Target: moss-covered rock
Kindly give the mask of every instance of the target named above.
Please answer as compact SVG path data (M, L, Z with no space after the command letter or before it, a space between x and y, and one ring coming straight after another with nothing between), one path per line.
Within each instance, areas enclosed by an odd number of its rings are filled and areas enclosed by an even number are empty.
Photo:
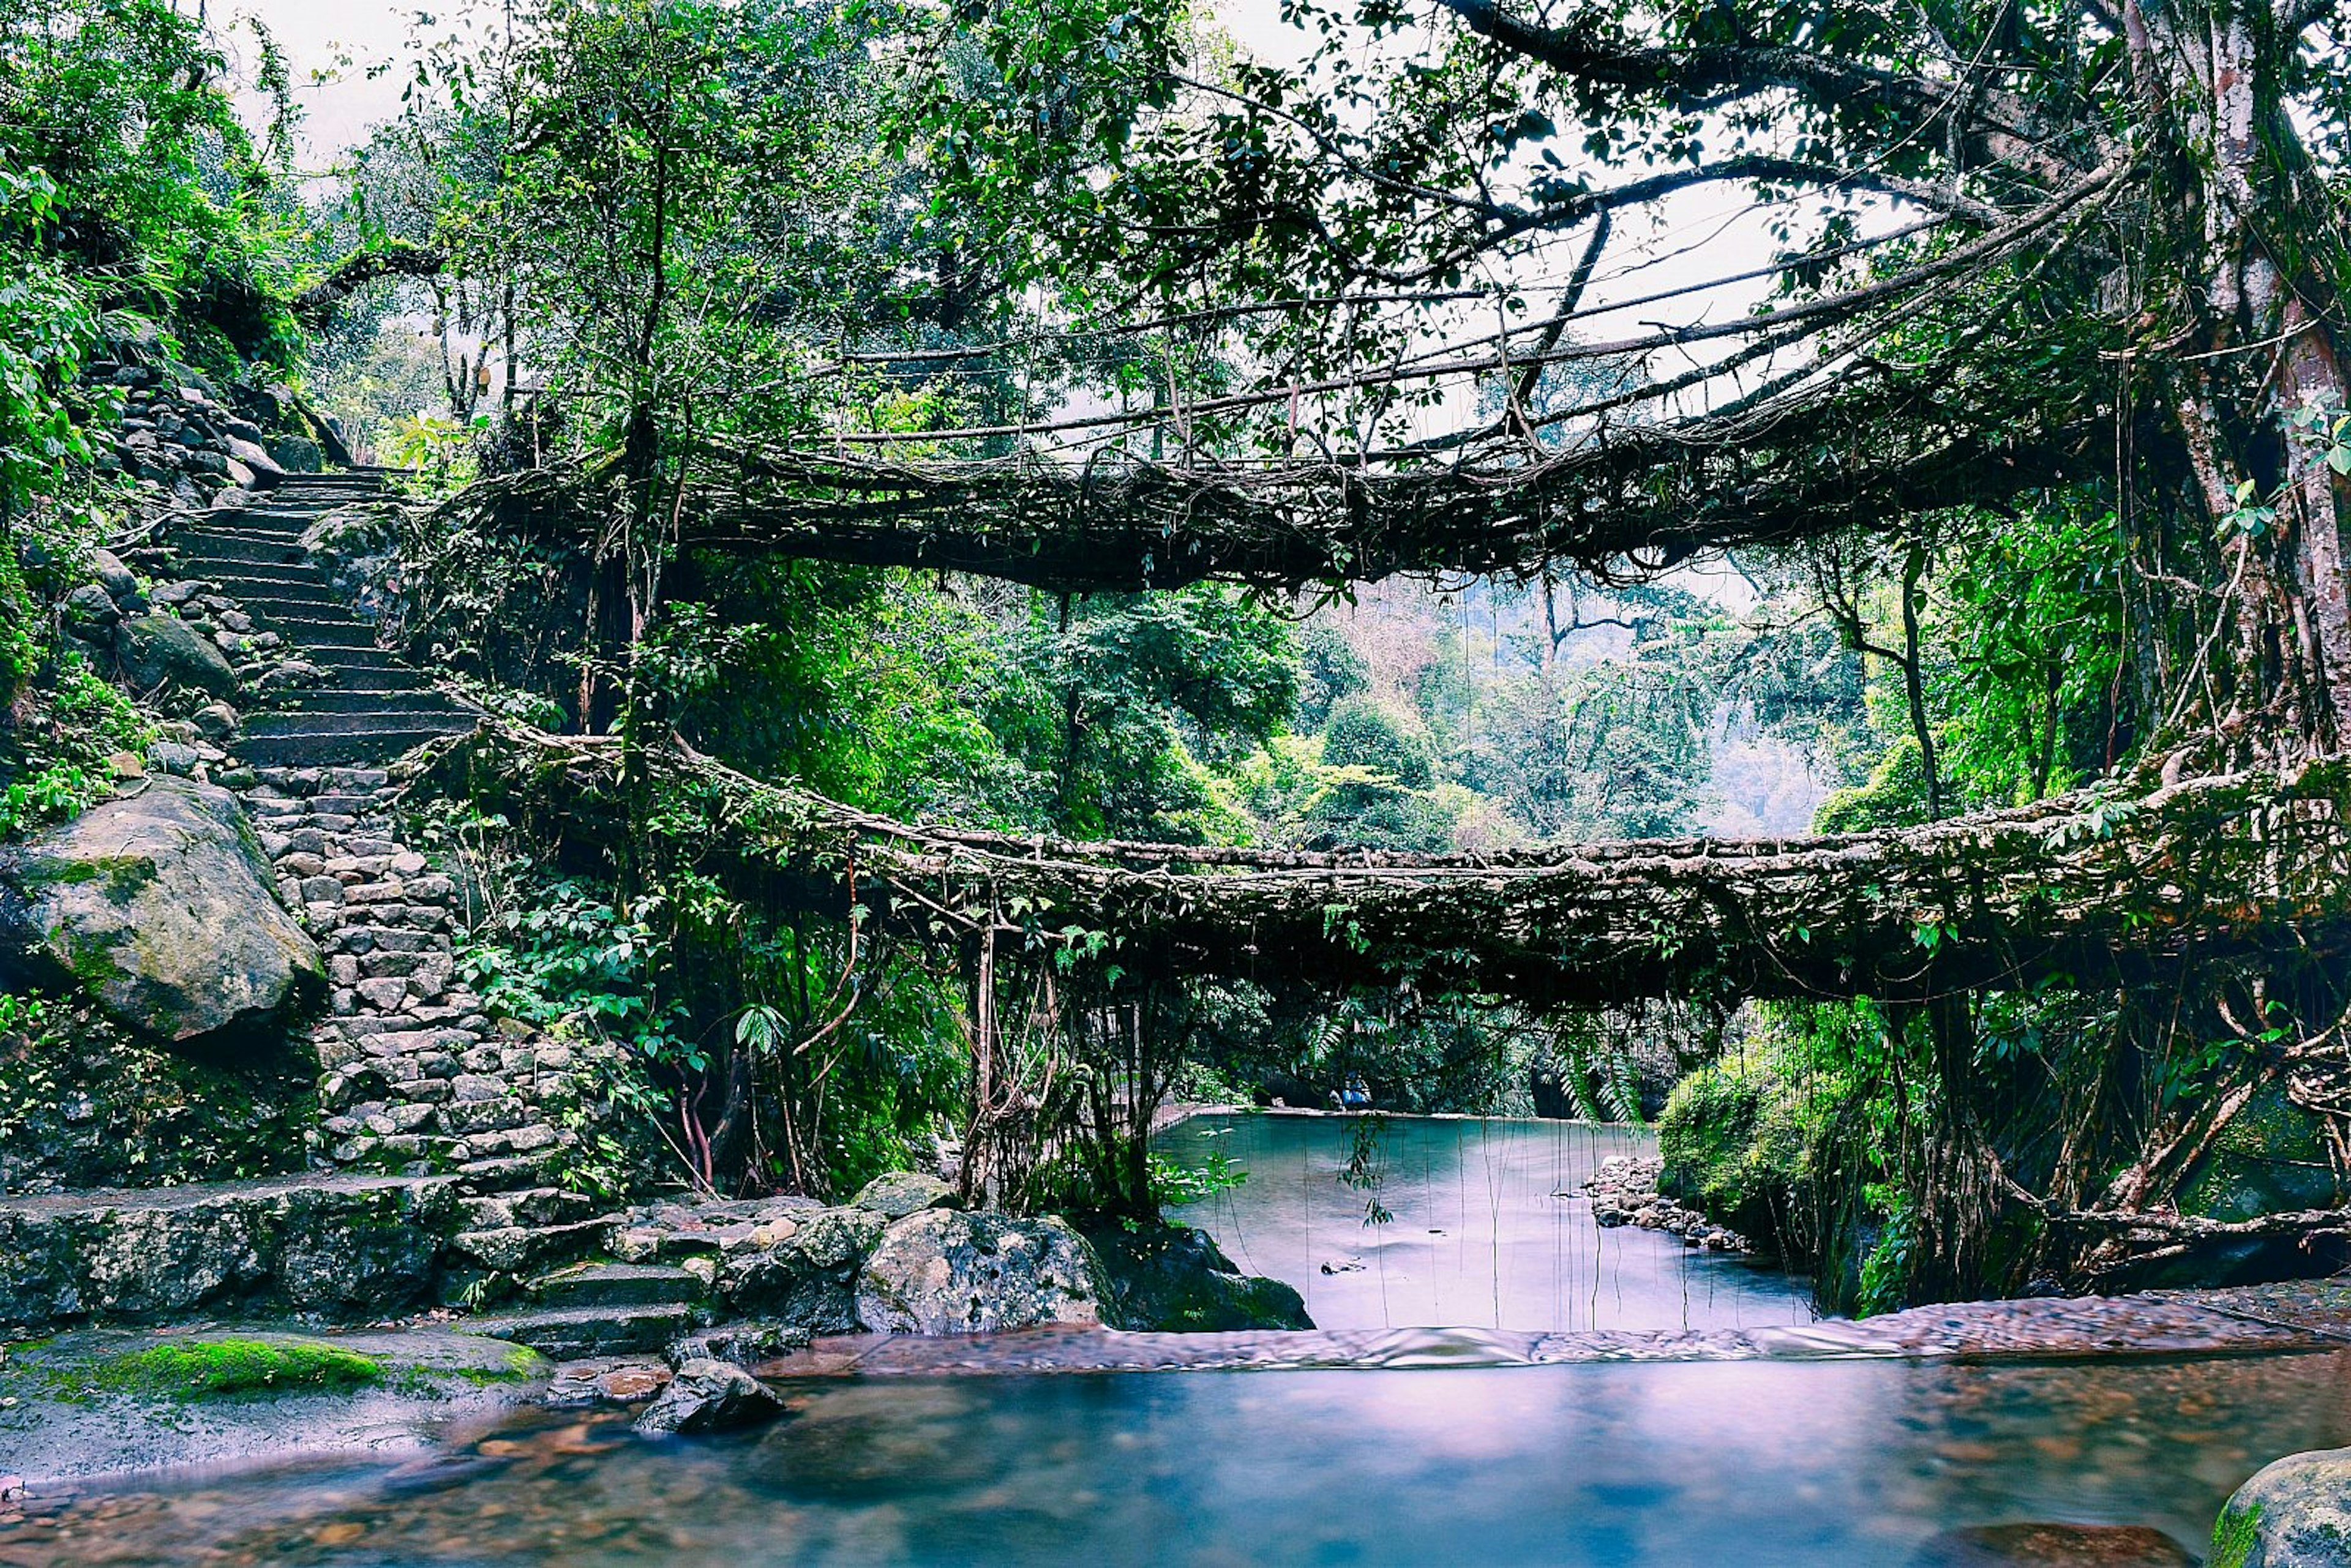
M277 900L272 872L235 798L225 790L179 778L157 777L133 796L110 800L20 845L0 851L0 982L51 988L86 997L111 1019L148 1040L182 1044L253 1034L310 1002L324 990L324 965L317 947Z
M2351 1448L2294 1454L2267 1466L2244 1483L2223 1508L2215 1528L2207 1568L2351 1568Z
M2179 1205L2182 1214L2230 1221L2248 1220L2267 1214L2340 1206L2348 1197L2328 1155L2320 1120L2293 1104L2281 1088L2272 1085L2260 1090L2223 1130L2214 1148L2181 1192Z
M1104 1321L1125 1330L1182 1333L1310 1329L1314 1326L1297 1290L1279 1281L1241 1274L1206 1232L1176 1224L1134 1228L1113 1221L1089 1228L1086 1234L1101 1263L1106 1289Z
M455 1178L305 1176L265 1182L0 1199L0 1323L40 1328L89 1321L168 1322L218 1311L297 1311L343 1320L377 1318L434 1299L447 1243L460 1223Z
M239 687L235 672L221 652L186 622L171 614L156 613L135 617L122 622L115 631L116 650L126 679L139 691L152 691L168 685L202 692L217 698L235 698Z

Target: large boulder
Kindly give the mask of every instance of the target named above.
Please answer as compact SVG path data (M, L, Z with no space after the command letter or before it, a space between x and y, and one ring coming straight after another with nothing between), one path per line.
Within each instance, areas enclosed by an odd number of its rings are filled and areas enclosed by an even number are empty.
M1115 1326L1137 1332L1224 1332L1246 1330L1306 1330L1314 1327L1298 1291L1280 1281L1241 1274L1206 1231L1177 1225L1130 1227L1114 1221L1088 1228L1086 1235L1101 1265L1106 1288L1103 1318Z
M105 802L23 844L0 850L0 978L81 991L108 1017L141 1036L171 1044L241 1034L284 1017L324 990L324 968L319 949L277 901L270 867L235 798L225 789L178 778L152 777L140 793Z
M235 672L221 652L186 622L172 615L155 613L125 620L115 631L116 650L126 678L138 689L148 692L171 683L220 698L233 698L239 689Z
M2294 1454L2267 1466L2241 1486L2224 1507L2215 1529L2207 1568L2351 1568L2351 1447Z
M871 1332L930 1334L978 1333L1050 1323L1095 1324L1102 1322L1104 1291L1097 1261L1084 1239L1061 1219L926 1209L895 1221L884 1232L859 1277L857 1308L862 1325Z

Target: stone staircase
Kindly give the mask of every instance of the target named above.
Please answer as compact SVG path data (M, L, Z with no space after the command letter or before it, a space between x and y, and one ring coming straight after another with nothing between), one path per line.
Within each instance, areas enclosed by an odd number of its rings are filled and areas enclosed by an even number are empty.
M58 1327L84 1317L167 1318L199 1311L292 1310L349 1320L442 1303L486 1310L466 1325L561 1359L653 1352L695 1331L711 1319L717 1270L695 1216L682 1254L641 1215L605 1213L575 1176L583 1132L597 1117L601 1047L496 1017L466 983L458 955L475 896L458 866L438 864L403 840L401 789L386 765L424 741L472 729L479 716L389 651L303 549L303 537L326 512L383 494L383 471L294 476L256 502L206 512L171 534L165 566L184 577L159 602L204 605L204 624L231 657L256 645L294 657L246 665L243 721L222 737L218 779L236 790L277 876L280 897L318 943L329 970L328 1012L308 1029L322 1070L308 1175L147 1193L76 1193L0 1202L0 1330Z
M425 741L472 728L478 716L394 654L379 647L374 628L358 614L305 554L302 538L321 515L383 494L384 470L364 469L340 473L289 476L280 486L246 507L216 509L177 529L170 538L188 577L206 580L326 677L321 684L270 693L270 709L247 715L238 754L255 766L308 767L381 764Z

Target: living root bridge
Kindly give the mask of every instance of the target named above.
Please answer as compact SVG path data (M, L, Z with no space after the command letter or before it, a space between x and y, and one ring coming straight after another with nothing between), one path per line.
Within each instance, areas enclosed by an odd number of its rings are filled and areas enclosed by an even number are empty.
M1025 454L987 460L900 462L841 453L704 447L684 461L682 495L669 500L685 549L981 574L1058 592L1137 591L1217 580L1274 589L1456 571L1528 576L1556 561L1603 569L1629 558L1654 570L1707 549L1814 538L1921 507L1999 499L2108 464L2109 420L2046 428L2020 408L1992 419L1956 418L1937 394L1861 379L1835 395L1766 402L1740 413L1620 432L1572 445L1373 462L1148 463L1104 455L1080 465ZM585 519L610 515L611 469L573 465L520 473L476 485L454 505L528 531L573 538Z
M1411 981L1425 990L1506 997L1541 1007L1596 1007L1664 996L1920 998L1971 987L2142 983L2191 964L2351 954L2351 763L2182 781L2128 802L2080 794L1921 829L1811 839L1645 841L1563 847L1482 857L1314 853L1034 839L898 822L737 773L683 747L639 754L638 764L661 790L665 849L751 899L849 917L923 943L994 939L1144 977L1230 977L1284 989ZM441 765L466 770L466 787L573 842L616 852L626 833L622 746L496 726L458 745Z

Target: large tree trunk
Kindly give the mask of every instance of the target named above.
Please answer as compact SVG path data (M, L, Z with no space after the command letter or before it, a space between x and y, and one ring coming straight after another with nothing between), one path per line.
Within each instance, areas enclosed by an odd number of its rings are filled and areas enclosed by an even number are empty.
M2297 31L2275 5L2247 0L2155 6L2132 0L2124 16L2147 122L2161 131L2152 183L2150 277L2170 279L2167 294L2147 298L2144 319L2181 440L2190 516L2220 544L2222 609L2184 674L2192 721L2174 741L2213 740L2208 766L2332 753L2351 714L2351 589L2344 571L2344 481L2327 461L2326 445L2293 428L2292 413L2310 401L2339 412L2347 401L2343 360L2326 317L2338 297L2327 265L2340 260L2331 214L2283 100L2284 78L2297 47Z

